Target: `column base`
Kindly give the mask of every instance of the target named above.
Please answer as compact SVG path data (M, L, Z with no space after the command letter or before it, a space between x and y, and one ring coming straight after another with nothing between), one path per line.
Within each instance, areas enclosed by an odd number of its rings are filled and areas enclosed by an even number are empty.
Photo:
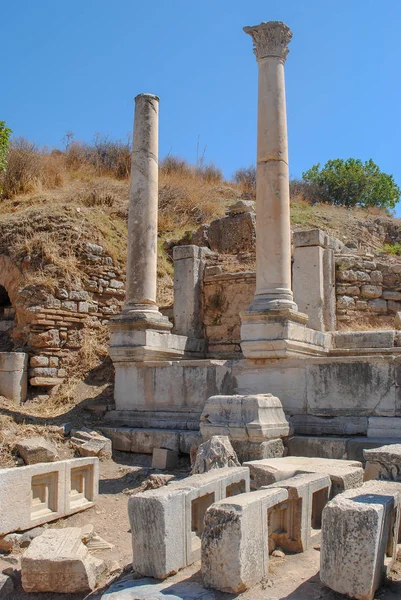
M172 325L168 319L157 311L124 311L119 315L110 319L109 324L111 335L109 353L114 362L156 361L182 358L187 346L187 337L171 334Z
M324 355L329 352L331 345L331 334L316 331L306 327L308 316L290 308L281 308L262 312L248 311L240 313L241 321L241 347L243 354L246 358L281 358L314 355Z

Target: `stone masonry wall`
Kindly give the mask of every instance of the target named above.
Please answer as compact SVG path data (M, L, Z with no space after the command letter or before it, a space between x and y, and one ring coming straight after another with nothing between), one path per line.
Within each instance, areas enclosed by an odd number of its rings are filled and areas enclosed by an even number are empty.
M31 285L20 289L14 303L16 311L16 323L13 333L15 347L30 352L29 381L31 386L40 386L49 387L62 383L67 373L66 366L71 363L71 353L80 349L85 329L91 328L95 329L107 323L109 318L120 311L125 295L125 277L114 264L112 258L105 253L103 247L95 244L86 243L79 258L81 277L72 287L61 286L53 294L40 285Z
M341 254L336 256L336 284L337 306L337 318L339 322L357 324L359 320L363 324L368 323L369 319L375 318L376 324L381 322L385 325L393 326L393 320L395 313L401 311L401 262L387 257L378 258L371 254L363 256L357 255L345 255Z

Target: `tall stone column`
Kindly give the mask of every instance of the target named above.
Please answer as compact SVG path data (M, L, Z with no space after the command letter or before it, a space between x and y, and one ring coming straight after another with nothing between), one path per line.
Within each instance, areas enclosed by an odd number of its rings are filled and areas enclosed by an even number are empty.
M283 308L297 310L291 288L291 243L288 150L284 64L289 51L287 46L292 37L292 31L283 23L274 21L263 23L254 27L245 27L244 31L252 36L254 43L254 51L258 64L258 115L257 138L257 179L256 202L257 221L256 228L256 290L254 300L249 310L264 311Z
M141 321L147 326L170 330L172 326L168 319L161 315L156 304L157 284L157 243L158 221L158 114L159 98L151 94L139 94L135 99L134 127L132 152L128 231L126 298L123 313L140 323Z
M245 27L244 31L252 36L258 67L257 179L256 200L256 289L253 301L248 310L241 314L241 347L245 358L279 358L312 354L326 354L329 348L330 338L305 326L308 319L307 315L299 312L293 297L291 282L291 241L288 150L284 66L292 33L288 26L281 22L271 21L252 27Z

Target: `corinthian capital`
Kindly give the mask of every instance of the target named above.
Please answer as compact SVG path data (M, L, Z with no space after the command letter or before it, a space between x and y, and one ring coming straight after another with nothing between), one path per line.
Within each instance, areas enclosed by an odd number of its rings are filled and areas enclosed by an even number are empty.
M268 22L263 22L259 25L255 26L248 26L243 28L244 32L252 36L254 44L254 52L258 60L268 57L278 57L284 62L289 51L288 45L292 37L292 33L290 29L285 23L278 21L270 21Z

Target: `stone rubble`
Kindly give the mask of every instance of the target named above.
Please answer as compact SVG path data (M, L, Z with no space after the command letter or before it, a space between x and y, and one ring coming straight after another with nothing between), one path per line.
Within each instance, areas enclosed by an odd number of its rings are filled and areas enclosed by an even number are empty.
M14 450L24 461L25 465L30 465L40 463L57 461L59 458L56 447L43 437L33 437L20 440L16 443Z
M71 444L73 448L75 448L79 455L83 457L88 457L95 456L101 458L111 458L112 454L112 444L110 439L93 430L87 428L83 428L79 430L73 429L71 432Z
M236 467L240 466L237 456L231 444L228 436L215 435L201 444L198 448L195 460L192 466L191 474L198 474L207 472L213 469L232 467Z

